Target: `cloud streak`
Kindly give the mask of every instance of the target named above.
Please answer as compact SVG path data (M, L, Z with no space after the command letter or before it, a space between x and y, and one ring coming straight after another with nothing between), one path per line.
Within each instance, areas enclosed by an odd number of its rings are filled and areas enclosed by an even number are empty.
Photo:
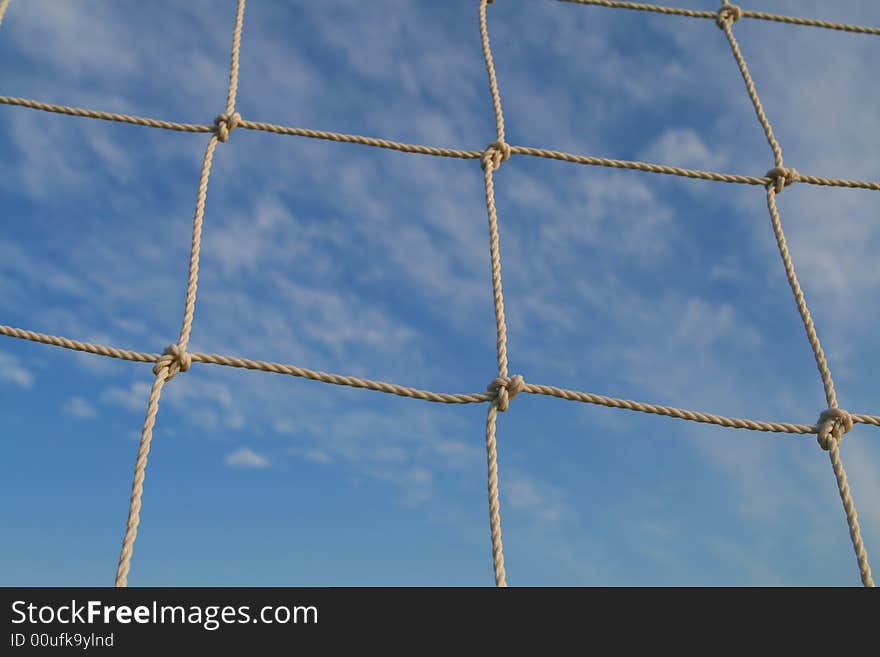
M17 357L8 353L0 352L0 380L24 389L29 389L33 387L35 378L34 374L20 363Z
M225 463L232 468L249 469L260 469L270 467L270 462L266 457L258 453L247 447L241 447L226 456Z

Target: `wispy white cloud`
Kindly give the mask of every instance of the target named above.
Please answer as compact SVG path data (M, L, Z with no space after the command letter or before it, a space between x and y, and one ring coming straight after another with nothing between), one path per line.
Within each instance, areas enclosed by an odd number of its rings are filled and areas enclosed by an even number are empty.
M241 447L226 456L225 461L227 465L234 468L251 469L259 469L269 467L270 463L269 459L247 447Z
M689 128L666 128L645 148L639 159L682 167L715 170L723 170L726 165L726 157L716 148L710 148L694 130Z
M117 386L110 386L104 389L101 394L101 400L103 403L120 406L129 411L139 411L145 409L150 389L150 384L142 381L136 381L130 383L127 387Z
M35 376L31 371L21 364L16 356L5 352L0 352L0 381L4 381L22 388L27 389L31 388L34 384Z
M334 458L322 450L314 449L305 452L303 456L305 459L313 462L326 464L330 464L334 462Z
M554 525L558 524L569 510L563 491L548 482L537 479L532 475L514 470L504 476L503 493L505 501L509 503L512 508L524 512L539 523Z
M91 419L97 417L97 412L93 406L85 399L81 397L75 396L68 399L64 405L64 411L74 417L81 419Z
M419 506L425 504L435 496L435 478L433 472L427 467L420 465L415 465L405 468L399 468L385 467L381 465L371 465L365 468L365 473L372 478L389 483L395 486L399 492L401 502L408 506Z

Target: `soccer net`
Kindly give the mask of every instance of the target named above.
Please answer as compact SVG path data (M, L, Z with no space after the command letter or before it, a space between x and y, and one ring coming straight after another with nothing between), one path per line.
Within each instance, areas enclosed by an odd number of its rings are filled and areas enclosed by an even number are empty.
M136 458L127 523L116 574L116 586L127 586L140 515L147 463L162 390L177 374L188 371L193 363L210 364L289 375L332 384L372 390L431 402L450 404L487 403L486 435L488 499L492 555L496 586L507 586L501 527L496 431L497 413L506 411L514 397L525 392L732 428L796 434L816 434L820 448L828 452L847 521L862 583L874 585L853 499L840 453L840 442L856 423L880 426L880 416L850 413L839 406L832 375L792 262L775 197L793 183L880 191L880 182L810 176L785 165L782 150L766 114L732 27L740 19L754 19L880 36L880 28L830 22L743 9L725 0L716 12L610 0L559 0L577 4L651 12L712 21L725 37L742 76L748 94L773 155L773 167L763 176L742 175L684 168L644 162L595 157L507 143L501 99L487 27L487 6L495 0L478 0L479 29L496 127L495 139L483 150L463 150L404 143L370 137L249 121L235 111L245 0L237 0L232 39L229 82L225 110L210 124L192 124L51 104L24 98L0 96L0 103L43 111L177 131L209 134L197 190L183 319L178 339L160 354L138 352L0 325L2 335L118 359L153 364L154 375ZM526 381L522 375L509 375L497 208L495 204L494 176L504 162L514 155L546 158L584 165L622 168L675 176L764 187L771 223L781 259L821 377L827 404L815 423L799 424L752 420L604 396ZM218 143L226 143L234 129L258 130L277 134L352 143L410 153L480 161L485 189L496 333L497 374L483 393L440 393L386 382L312 370L298 366L216 354L187 351L195 312L202 231L211 165ZM10 1L0 0L0 26Z

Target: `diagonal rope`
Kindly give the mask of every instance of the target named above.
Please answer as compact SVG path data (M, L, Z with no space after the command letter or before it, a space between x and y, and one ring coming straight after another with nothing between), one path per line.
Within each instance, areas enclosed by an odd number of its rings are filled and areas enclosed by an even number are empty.
M802 291L798 281L788 249L775 200L776 190L772 185L768 185L767 192L768 207L779 250L796 303L821 376L829 409L838 409L838 404L832 376ZM862 583L866 588L874 586L866 549L863 540L854 502L840 455L838 438L828 450L840 497L844 508L852 544L856 556Z
M777 192L773 186L767 185L767 202L772 225L778 248L785 270L788 282L794 296L797 308L802 320L822 381L828 406L832 408L837 407L838 403L832 377L828 363L816 331L814 323L796 274L781 223L781 219L777 207L775 198Z
M771 125L760 100L750 72L731 28L733 20L729 18L725 20L719 19L718 24L726 35L734 57L742 75L749 96L751 100L758 119L764 131L768 142L774 154L775 166L780 168L784 166L781 148L773 132ZM723 7L730 7L732 6L725 0Z
M839 492L840 498L844 508L851 539L856 556L862 583L866 587L875 587L866 549L862 538L855 505L848 483L846 473L839 452L839 441L835 440L828 451Z
M794 170L784 168L782 151L763 108L750 73L731 27L743 14L742 9L725 0L717 15L717 25L725 34L741 73L754 108L774 155L775 167L767 175L776 178L767 185L767 202L772 225L778 248L795 301L823 383L828 409L822 416L843 416L848 420L845 430L838 429L832 440L828 440L828 428L823 432L820 420L819 443L828 452L844 508L854 552L856 556L862 583L865 587L874 587L873 581L854 503L839 452L839 442L843 434L851 428L852 422L847 412L839 410L833 379L802 290L796 275L785 237L775 199L785 186L799 180L799 174Z

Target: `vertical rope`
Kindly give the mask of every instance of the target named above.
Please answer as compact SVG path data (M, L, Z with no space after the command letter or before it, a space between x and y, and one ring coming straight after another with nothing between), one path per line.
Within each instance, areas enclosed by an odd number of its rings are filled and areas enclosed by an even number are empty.
M0 26L2 26L3 21L7 8L8 8L9 0L0 0Z
M495 204L494 193L493 173L490 166L484 166L484 180L489 230L489 240L493 291L494 307L496 323L496 348L499 376L504 377L508 376L507 334L501 272L500 241L498 226L497 212Z
M148 457L162 389L166 381L167 367L157 373L151 388L136 461L132 486L126 531L124 537L118 564L115 583L115 587L126 587L135 541L137 536L142 504L143 488Z
M480 0L479 13L479 23L481 38L482 49L486 66L496 123L497 142L505 142L505 137L504 122L500 96L489 39L486 16L486 10L487 0ZM488 0L489 3L494 0Z
M222 131L212 136L207 145L201 170L193 226L190 263L183 321L178 341L181 351L185 352L189 342L194 314L198 283L201 237L208 185L214 153L218 140L226 140L222 135ZM227 135L237 122L234 116L238 84L239 60L242 28L245 5L245 0L238 0L231 50L230 71L226 109L224 121Z
M214 153L218 141L226 141L229 133L241 118L234 112L238 83L239 57L245 0L238 0L231 51L230 76L227 97L226 113L216 120L217 130L208 141L202 163L194 215L185 305L181 329L177 344L169 347L153 369L155 376L150 393L135 468L126 529L117 569L116 587L126 587L139 524L146 468L163 386L179 372L188 370L191 360L186 351L191 333L197 295L201 240L208 186Z
M503 297L497 210L495 205L493 175L502 161L510 157L510 147L505 143L504 123L499 90L489 40L486 16L487 0L479 0L479 26L482 46L496 122L496 141L488 148L481 161L483 171L488 219L494 307L496 323L496 347L499 379L506 379L508 375L507 334ZM488 475L487 480L490 526L495 582L498 587L507 587L502 540L496 430L498 403L498 398L490 403L487 413L486 438Z
M227 95L226 114L231 115L235 110L235 106L238 87L239 62L242 27L246 0L238 0L237 5L236 17L233 32L233 37L231 49L230 66L230 76Z
M488 408L486 427L486 438L488 473L488 489L490 528L495 582L497 587L507 587L503 548L500 511L499 479L498 475L496 429L497 411L497 404L493 401Z
M787 185L798 179L797 171L784 168L782 152L760 100L746 63L730 25L742 16L742 9L725 0L718 12L717 24L725 34L741 73L759 121L774 155L775 167L768 174L771 180L767 187L767 204L778 248L795 301L822 380L828 409L838 410L838 402L832 376L801 287L798 281L782 227L775 197ZM851 540L858 564L862 585L873 588L873 581L855 507L839 451L839 441L844 434L838 427L836 436L826 443L820 439L820 444L828 451L847 521Z
M206 148L201 169L194 216L188 278L183 319L178 344L182 350L186 351L190 337L194 315L198 284L201 239L209 178L215 149L218 142L218 135L212 135Z
M486 438L488 474L488 488L490 529L492 544L493 564L496 586L507 587L502 540L498 475L496 432L498 401L494 400L490 403L487 413ZM506 328L501 281L501 272L499 238L493 186L492 168L489 162L484 163L484 174L489 222L490 246L497 338L497 351L499 378L508 376L508 368L506 346Z

